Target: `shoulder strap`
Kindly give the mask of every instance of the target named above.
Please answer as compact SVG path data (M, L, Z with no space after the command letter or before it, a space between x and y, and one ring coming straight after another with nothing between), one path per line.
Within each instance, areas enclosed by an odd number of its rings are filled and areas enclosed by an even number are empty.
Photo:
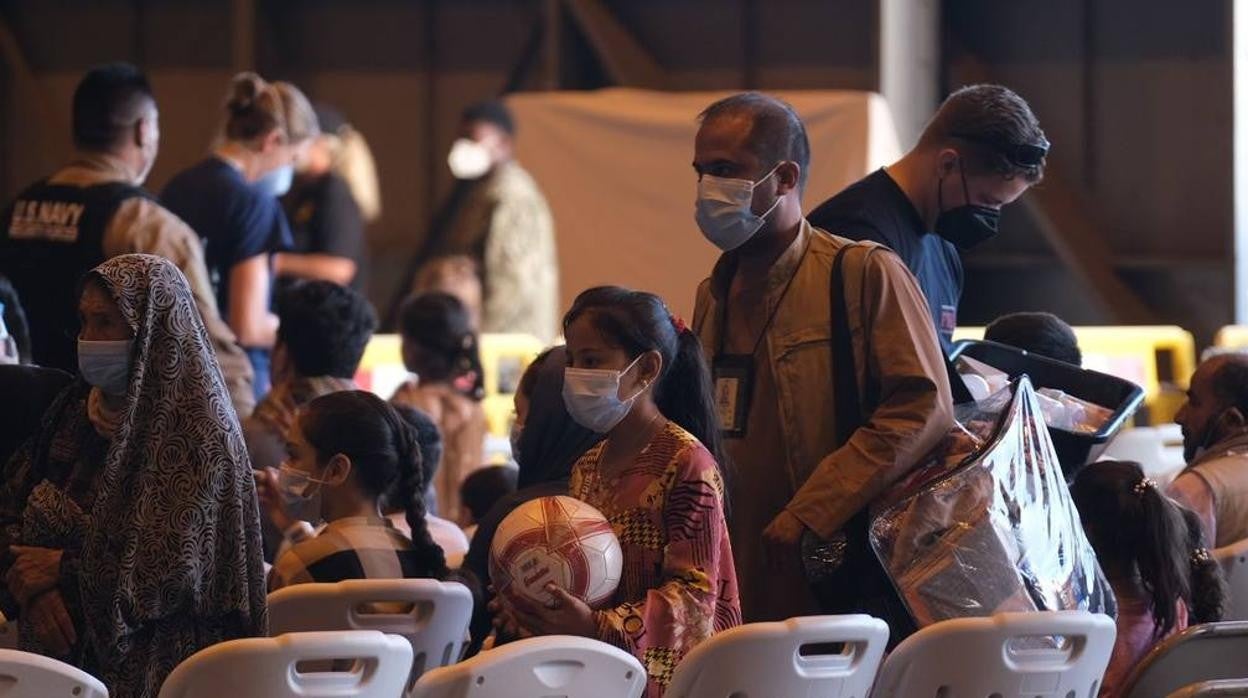
M94 205L99 206L100 219L106 226L122 203L132 198L139 198L155 202L156 198L144 188L124 182L107 182L93 185L84 189L84 196L90 199Z
M837 443L843 445L865 421L859 391L852 333L849 323L844 274L844 260L847 252L858 245L846 244L837 252L832 265L830 289L832 366L834 395L835 421L837 433Z

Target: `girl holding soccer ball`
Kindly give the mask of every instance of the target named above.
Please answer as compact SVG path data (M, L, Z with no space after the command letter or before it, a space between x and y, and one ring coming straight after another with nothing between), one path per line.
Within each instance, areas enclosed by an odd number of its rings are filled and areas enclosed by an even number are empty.
M623 577L614 597L604 608L596 609L552 584L552 601L545 607L521 609L495 601L496 622L507 635L573 634L606 641L634 654L648 671L647 697L661 696L677 664L698 642L742 622L734 566L724 514L724 482L720 464L721 440L709 373L699 339L652 294L602 286L580 294L564 321L568 362L564 379L564 399L571 417L584 427L607 436L576 463L571 476L570 495L595 507L608 518L623 550Z

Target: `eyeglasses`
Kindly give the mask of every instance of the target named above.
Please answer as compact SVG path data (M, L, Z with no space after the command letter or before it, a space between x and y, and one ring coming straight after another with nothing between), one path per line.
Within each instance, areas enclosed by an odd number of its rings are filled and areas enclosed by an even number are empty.
M1050 142L1042 137L1039 143L1029 144L1004 143L999 140L976 135L953 133L953 137L987 146L1004 156L1012 165L1022 168L1031 168L1038 167L1042 164L1050 148Z

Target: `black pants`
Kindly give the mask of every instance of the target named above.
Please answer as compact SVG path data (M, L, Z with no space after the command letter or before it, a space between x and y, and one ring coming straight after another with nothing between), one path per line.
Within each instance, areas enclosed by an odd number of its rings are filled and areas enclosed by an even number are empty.
M917 626L871 547L867 535L869 515L864 511L855 516L844 528L845 542L843 561L838 569L825 579L812 584L812 590L823 612L830 614L866 614L885 620L890 630L888 649L892 650L904 639L917 631Z

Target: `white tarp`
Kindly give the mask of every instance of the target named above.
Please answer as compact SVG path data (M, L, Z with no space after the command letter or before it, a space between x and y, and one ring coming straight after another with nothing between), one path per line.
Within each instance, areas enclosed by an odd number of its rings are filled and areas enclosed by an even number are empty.
M709 273L718 252L702 238L693 219L696 179L691 164L699 111L730 92L656 92L621 88L590 92L523 93L507 98L518 123L517 152L519 161L538 181L551 205L557 226L563 310L585 287L616 284L660 294L678 314L690 319L697 285ZM812 147L812 167L803 205L808 210L869 172L898 158L901 151L885 100L875 93L847 91L799 91L773 93L792 104L805 122Z

